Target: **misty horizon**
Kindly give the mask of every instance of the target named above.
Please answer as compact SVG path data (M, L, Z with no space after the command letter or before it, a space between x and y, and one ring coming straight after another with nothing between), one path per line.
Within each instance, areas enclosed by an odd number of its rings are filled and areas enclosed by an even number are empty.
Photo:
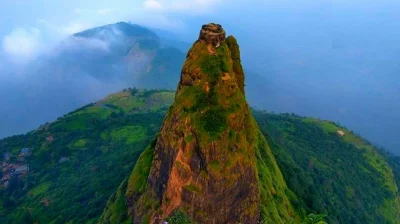
M198 37L198 29L202 24L213 21L223 25L228 34L232 34L239 40L244 68L251 77L261 78L262 82L256 81L247 84L250 104L257 108L282 113L292 113L338 122L376 144L396 154L400 154L400 143L397 138L398 116L400 112L400 79L398 75L400 68L396 60L400 54L400 33L397 10L400 6L395 1L369 1L367 5L357 1L350 3L342 1L331 3L327 1L304 1L295 5L285 1L279 3L254 0L251 4L237 3L224 4L224 1L199 1L196 10L181 1L160 1L150 0L137 3L118 1L111 7L102 3L95 7L87 3L72 2L68 7L60 2L47 5L39 4L29 15L24 13L31 4L12 3L3 9L0 33L3 48L0 52L0 79L3 84L0 88L0 96L6 100L8 106L0 112L7 127L0 131L0 136L22 133L34 129L46 121L51 121L72 110L126 87L135 85L134 81L117 78L112 83L103 81L90 72L78 73L64 71L64 79L53 78L55 71L43 71L43 57L51 59L61 46L73 48L82 44L92 44L95 48L107 50L107 45L100 41L84 42L68 42L73 34L91 28L123 21L141 25L157 32L166 39L190 44ZM5 23L11 15L5 10L17 5L18 17L31 19L18 19ZM50 91L62 91L46 100L46 88ZM105 75L115 73L115 69L109 71L104 67ZM40 112L38 105L46 109L46 113ZM22 99L30 99L30 103L25 103ZM47 80L50 84L41 83L41 80ZM240 14L239 8L248 12ZM71 67L66 60L64 66ZM30 114L27 110L38 113ZM233 21L237 16L241 19ZM46 14L40 13L46 9Z

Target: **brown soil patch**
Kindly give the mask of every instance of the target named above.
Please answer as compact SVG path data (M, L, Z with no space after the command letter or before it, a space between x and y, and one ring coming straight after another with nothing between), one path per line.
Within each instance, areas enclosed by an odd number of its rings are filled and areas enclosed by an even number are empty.
M207 93L209 92L210 88L208 82L207 83L206 81L205 86L204 88Z
M170 199L169 203L163 203L162 208L164 218L168 216L181 204L182 196L182 187L189 184L192 179L192 173L190 173L189 158L185 157L183 153L183 149L181 147L179 150L170 175L169 181L164 197ZM188 175L182 176L177 166L178 162L182 167L186 171Z
M230 80L232 79L229 73L223 73L221 79L225 81Z
M208 45L207 47L208 51L211 55L216 55L217 53L212 45Z

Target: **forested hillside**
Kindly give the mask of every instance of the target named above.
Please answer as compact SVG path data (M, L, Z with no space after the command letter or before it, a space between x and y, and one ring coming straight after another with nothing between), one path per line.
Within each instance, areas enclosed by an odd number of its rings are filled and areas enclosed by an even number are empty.
M392 174L398 174L400 167L391 167L383 154L365 140L343 127L332 122L300 117L292 114L273 114L254 111L255 116L261 129L270 142L274 154L277 159L289 188L296 194L299 200L293 203L311 212L328 214L329 223L400 223L400 202L397 182L399 177Z
M0 147L2 168L0 223L32 223L36 221L43 223L96 223L104 208L108 199L115 192L119 185L130 173L139 155L154 138L174 97L174 92L166 91L146 91L131 89L107 97L103 100L72 112L25 135L15 136L0 140ZM328 223L399 223L399 202L396 182L400 183L400 161L394 157L379 151L366 141L334 123L288 114L274 114L258 111L252 111L261 130L267 139L290 190L295 193L291 203L304 211L304 215L314 212L327 214ZM337 133L338 129L344 132L344 137ZM27 154L20 150L29 148ZM29 171L22 169L28 165Z
M38 130L23 135L7 138L0 141L0 149L1 155L10 154L10 158L1 158L3 165L1 194L0 223L30 223L34 220L38 220L42 223L75 223L96 222L97 217L101 214L108 197L115 191L122 179L128 175L140 154L158 131L168 105L172 102L175 93L166 91L145 91L125 90L127 91L111 95L101 101L84 107L66 115L55 122L41 126ZM16 169L29 166L29 170L19 174ZM28 148L31 152L23 156L20 151L24 148Z

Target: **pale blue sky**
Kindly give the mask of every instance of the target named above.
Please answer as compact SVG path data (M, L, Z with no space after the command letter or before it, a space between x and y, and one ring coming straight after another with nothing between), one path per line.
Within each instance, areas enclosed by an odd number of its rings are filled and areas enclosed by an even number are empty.
M1 50L3 54L14 56L21 59L30 58L56 43L70 34L92 27L120 21L128 21L153 27L189 34L187 37L194 38L201 24L212 21L220 22L231 31L243 36L243 39L251 38L251 42L264 40L268 36L271 40L270 44L286 45L291 47L299 45L312 45L316 47L341 47L363 45L382 45L398 48L400 37L400 0L334 0L250 0L246 1L234 0L90 0L0 0L0 32ZM245 35L251 32L258 35Z

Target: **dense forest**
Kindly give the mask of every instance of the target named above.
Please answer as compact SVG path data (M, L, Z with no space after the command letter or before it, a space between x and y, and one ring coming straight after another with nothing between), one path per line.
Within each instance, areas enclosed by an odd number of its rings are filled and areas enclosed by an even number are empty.
M119 93L111 95L100 101L74 111L25 135L14 136L0 140L0 150L2 167L0 219L0 223L32 223L36 221L43 223L96 223L101 215L109 197L114 197L120 183L129 175L139 156L157 133L168 109L174 99L174 91L127 89ZM311 213L326 214L328 223L395 223L399 219L400 201L397 187L400 183L400 159L374 147L369 143L345 128L331 122L301 117L291 114L275 114L262 111L253 111L254 116L269 144L290 190L295 194L291 199L292 204L304 212L304 216Z
M266 137L279 164L289 188L296 194L299 200L291 203L304 208L308 211L328 215L327 220L331 223L396 223L400 220L399 213L400 205L398 188L392 173L398 174L398 167L393 167L393 172L384 155L365 140L337 124L312 118L305 118L290 114L279 114L263 113L259 111L253 111L261 129ZM340 135L337 131L341 131L344 135Z

